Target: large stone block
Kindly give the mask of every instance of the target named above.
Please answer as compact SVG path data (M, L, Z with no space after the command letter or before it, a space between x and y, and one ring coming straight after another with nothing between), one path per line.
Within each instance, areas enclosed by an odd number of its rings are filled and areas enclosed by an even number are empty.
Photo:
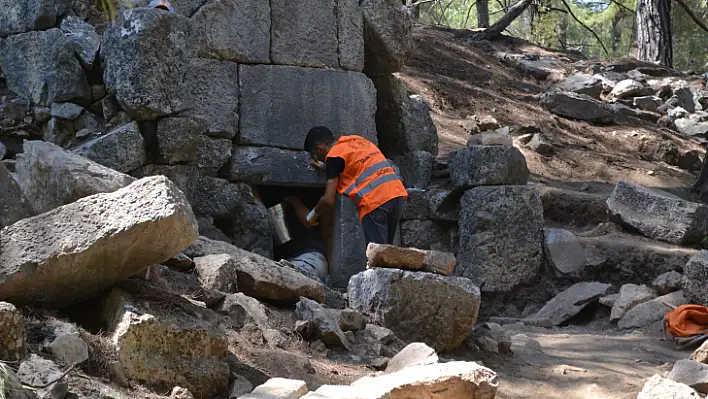
M0 327L3 333L0 339L0 359L7 361L21 361L25 354L25 328L24 317L20 311L12 304L4 302L0 302Z
M706 283L708 280L708 251L702 250L690 258L684 268L684 274L682 282L683 291L686 298L692 303L704 306L708 306L708 287Z
M73 15L69 15L64 18L59 26L66 37L74 46L74 50L83 66L89 69L93 68L95 61L96 61L101 42L101 37L92 25Z
M228 139L215 138L209 137L205 135L201 135L198 140L196 152L196 157L193 164L199 168L200 175L205 176L216 176L221 168L230 160L232 152L232 141Z
M469 190L462 196L459 227L460 232L458 258L455 274L472 279L485 292L507 292L519 286L533 282L537 277L543 258L542 245L543 209L537 189L525 186L503 186L501 187L480 187Z
M589 304L596 301L610 289L612 285L596 282L582 282L576 284L561 292L552 299L531 318L532 320L541 321L550 325L555 326L561 325L582 311Z
M666 398L679 399L697 399L701 397L696 391L687 385L667 379L662 378L659 374L655 374L650 378L648 379L643 387L642 391L638 394L637 399L662 399Z
M590 76L577 74L569 77L555 85L556 89L563 91L575 92L575 93L588 95L588 96L599 99L603 89L603 80L598 76Z
M90 88L85 74L75 54L73 45L59 29L51 29L46 31L30 32L12 36L6 39L0 49L0 63L8 88L32 104L37 104L46 106L53 103L73 100L77 102L89 102L91 98Z
M206 3L191 18L199 38L199 55L202 57L249 63L270 63L271 31L271 9L270 2L266 0L215 0Z
M336 0L312 0L307 2L284 0L271 0L272 16L271 57L273 63L304 66L321 67L338 67L338 28L336 14Z
M328 126L336 136L358 134L376 143L376 127L375 123L376 103L376 93L373 83L362 73L285 66L263 65L252 66L240 65L239 76L241 94L240 115L240 143L244 144L263 145L302 150L308 130L315 126L320 125Z
M365 43L365 64L364 71L369 76L381 76L400 71L412 50L414 45L412 31L412 19L409 13L401 7L401 3L395 0L366 0L360 3L364 9Z
M402 246L417 248L427 250L426 249L456 253L457 251L458 229L457 224L427 220L408 220L400 222Z
M362 71L364 64L364 28L363 11L359 4L359 0L337 0L336 12L337 16L338 44L339 66L344 69L356 71Z
M58 18L71 8L72 1L68 0L1 0L0 5L0 39L15 34L23 33L34 30L42 30L51 28L55 26Z
M424 151L415 151L396 158L394 161L401 171L399 173L406 188L418 188L423 189L427 188L431 178L433 166L434 157L431 153Z
M243 147L239 146L233 148L230 162L228 166L229 180L236 181L242 181L252 184L260 184L286 186L290 185L319 187L325 184L325 174L311 165L312 159L309 154L304 151L295 151L269 147Z
M196 159L198 143L202 134L206 129L206 122L199 119L178 116L176 117L166 117L159 120L157 124L156 134L157 148L157 159L158 163L169 164L174 164L194 161Z
M613 219L651 238L675 244L691 244L700 242L704 237L708 236L708 206L684 200L669 193L658 189L650 189L630 182L620 181L607 201L607 207Z
M553 113L571 119L583 120L600 123L610 123L613 119L613 113L612 108L609 104L584 94L579 94L571 92L562 92L553 90L544 94L541 99L541 104Z
M0 163L0 228L10 225L20 220L32 216L34 212L29 202L25 197L17 182L12 176L4 164Z
M346 288L352 276L365 270L367 262L365 237L360 223L355 205L347 198L337 195L334 211L333 234L333 244L330 268L330 283L333 287L340 288Z
M474 145L457 150L452 154L449 162L450 177L456 189L479 186L496 185L523 185L527 183L530 173L524 156L516 147L500 146L479 146Z
M138 124L135 121L116 129L108 133L83 144L72 151L77 154L109 168L123 173L127 173L144 165L147 161L147 154L144 140L140 132Z
M356 275L350 280L348 288L350 307L374 318L393 331L403 340L423 342L440 351L454 350L461 344L471 331L477 318L480 304L480 291L468 278L450 277L428 273L376 268L365 271Z
M198 184L199 175L199 171L197 167L192 165L166 165L150 164L134 170L130 174L137 178L142 178L150 176L165 176L175 183L180 190L185 194L191 204L194 200Z
M38 213L43 213L63 205L71 203L81 198L95 194L112 192L128 185L134 181L132 177L110 169L88 159L64 150L55 145L39 141L26 141L23 147L25 151L17 156L16 171L21 189L34 210Z
M17 303L45 304L54 307L69 305L108 288L156 263L164 262L188 246L197 238L197 222L183 193L164 177L143 179L113 193L96 194L38 216L21 221L3 229L0 240L0 298Z

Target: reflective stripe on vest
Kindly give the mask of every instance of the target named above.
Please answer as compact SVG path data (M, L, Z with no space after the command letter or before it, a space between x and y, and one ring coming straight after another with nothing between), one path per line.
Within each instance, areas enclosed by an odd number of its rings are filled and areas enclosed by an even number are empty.
M344 195L348 197L358 186L375 173L382 169L392 166L388 160L385 160L372 165L365 170L357 177L356 181L346 188L342 193Z
M363 197L381 185L393 181L400 180L397 174L392 174L384 175L372 181L367 185L365 186L355 194L354 202L357 206Z

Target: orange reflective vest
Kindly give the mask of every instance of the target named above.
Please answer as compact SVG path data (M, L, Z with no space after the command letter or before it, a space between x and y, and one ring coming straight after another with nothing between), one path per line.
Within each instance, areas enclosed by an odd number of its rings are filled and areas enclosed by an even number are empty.
M688 337L703 334L708 334L708 309L704 306L692 304L682 305L671 311L665 314L665 331L672 334L673 337Z
M344 171L340 174L337 188L337 192L350 198L356 205L360 220L369 213L390 200L399 197L407 198L407 192L400 178L395 171L392 165L381 152L376 145L362 137L353 135L340 137L337 142L328 153L326 159L337 157L344 159L345 166Z

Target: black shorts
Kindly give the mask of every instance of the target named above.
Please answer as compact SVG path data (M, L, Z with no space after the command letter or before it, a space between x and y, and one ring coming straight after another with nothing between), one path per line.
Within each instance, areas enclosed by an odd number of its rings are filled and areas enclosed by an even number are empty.
M406 204L404 197L397 197L383 204L376 209L364 216L362 220L362 225L367 247L369 243L389 244L393 244L396 230L404 212Z

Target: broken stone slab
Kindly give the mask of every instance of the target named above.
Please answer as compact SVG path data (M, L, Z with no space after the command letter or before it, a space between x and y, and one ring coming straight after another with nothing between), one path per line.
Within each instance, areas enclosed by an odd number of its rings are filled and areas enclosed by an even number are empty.
M379 267L403 269L430 272L445 275L451 274L454 270L456 261L453 254L438 251L424 250L413 248L404 248L391 245L371 243L367 248L368 268L375 268Z
M269 1L218 0L205 3L191 18L199 35L199 57L248 63L270 63L271 29L271 5ZM233 21L243 21L234 25ZM292 48L298 48L294 44Z
M618 323L618 327L621 329L640 328L648 325L663 319L665 314L672 310L672 306L677 307L687 303L684 297L683 291L677 291L672 293L662 296L640 304L630 309Z
M692 360L678 360L669 374L668 374L667 379L687 385L692 388L701 393L708 393L708 365L703 364Z
M699 399L700 395L695 390L684 384L665 379L656 374L647 380L641 392L638 394L637 399L662 399L666 398L677 399Z
M197 222L183 193L165 177L144 178L113 193L96 194L38 216L21 221L3 229L0 239L0 299L22 304L50 304L54 307L68 306L108 288L154 264L165 261L181 251L197 238ZM31 243L42 242L40 248ZM58 229L51 226L63 226Z
M625 284L620 289L619 296L612 307L610 319L612 321L621 319L631 308L655 298L657 296L655 291L645 285Z
M68 392L68 378L63 377L63 374L59 367L52 361L41 357L35 354L31 354L29 358L25 360L21 363L17 372L17 376L23 385L42 387L38 393L40 398L64 398Z
M110 341L116 348L118 359L126 376L142 383L157 386L183 386L199 397L211 397L227 392L229 387L228 340L219 324L219 317L213 311L199 307L176 295L156 291L142 281L130 280L111 291L104 303L101 316L108 329Z
M79 118L86 110L81 106L76 104L70 103L51 103L51 116L56 118L68 120L75 120Z
M364 67L364 53L365 51L363 11L359 4L358 0L337 0L336 4L338 44L339 67L345 69L361 72Z
M101 42L101 36L98 34L93 26L76 16L68 15L64 17L59 25L59 29L63 32L65 36L74 46L74 50L82 65L90 71L96 62Z
M0 49L0 62L6 83L8 88L31 104L47 106L55 102L62 102L73 101L81 103L89 103L91 96L90 88L85 74L79 62L74 53L73 45L59 29L53 28L48 30L18 34L5 39Z
M556 84L554 87L559 90L569 92L574 92L580 94L584 94L594 98L599 99L603 89L603 82L601 78L597 76L590 76L577 74L568 77L564 80Z
M196 159L198 142L200 137L207 129L206 122L195 118L178 116L174 117L169 116L161 119L157 122L156 137L157 150L156 157L157 163L168 164L173 164L191 162Z
M658 189L650 189L630 182L620 181L607 201L607 207L613 219L640 232L650 238L675 244L690 244L700 242L708 233L708 206L684 200L669 193Z
M353 276L349 283L348 291L350 307L379 321L405 340L423 342L440 351L449 351L459 347L472 329L476 321L480 303L480 292L470 279L444 276L428 273L377 268L368 270ZM448 326L441 330L440 325Z
M239 321L239 326L242 327L249 323L256 324L264 333L268 328L268 316L266 312L266 308L257 300L241 293L227 295L219 305L216 310L221 313L226 314Z
M313 126L322 125L327 127L336 135L356 133L377 144L377 134L375 121L376 107L376 91L373 84L364 74L355 72L273 65L241 65L239 69L240 91L240 127L239 144L276 147L302 150L307 133Z
M541 104L551 112L560 116L572 119L582 120L600 123L610 123L613 119L613 113L610 105L602 101L598 100L586 95L567 92L551 91L545 93L541 98Z
M89 348L87 343L81 338L79 330L75 325L59 320L53 319L48 323L48 327L52 329L52 334L54 338L45 344L47 348L57 361L64 365L78 365L89 359Z
M617 294L612 294L601 297L598 300L600 304L607 307L612 308L619 297L620 293L615 293Z
M400 168L398 172L406 188L417 188L424 189L428 187L432 172L434 157L431 153L424 151L415 151L396 158L393 163Z
M210 289L227 293L234 293L238 291L236 268L235 261L230 255L224 254L210 255L194 258L195 270L202 285Z
M272 27L271 32L271 46L270 51L272 62L278 64L318 67L330 67L335 68L339 67L338 52L338 29L336 12L337 2L333 0L315 0L310 3L293 2L286 0L271 0Z
M708 136L708 122L700 122L696 120L692 120L687 118L681 118L674 120L676 127L679 132L686 136L693 137L704 137Z
M632 79L627 79L617 82L610 94L610 96L618 99L622 99L645 96L653 94L654 90L650 87L645 84Z
M305 381L281 378L271 378L265 383L257 387L250 393L239 397L238 399L298 399L309 392Z
M289 185L317 187L324 186L326 175L310 164L312 160L309 154L304 151L297 151L268 147L250 147L238 146L233 148L231 159L228 168L228 179L235 182L240 181L252 184L278 185L285 186Z
M295 313L299 319L312 322L315 329L315 336L328 347L338 347L350 350L350 344L340 327L337 317L316 302L305 298L300 298L300 300L296 305Z
M113 192L132 183L135 179L92 161L67 151L55 145L39 141L25 141L22 153L17 155L16 171L21 189L33 209L38 213L44 213L60 206L74 202L81 198L95 194Z
M557 276L571 275L572 276L582 274L587 262L585 250L572 232L562 229L549 229L543 230L544 238L543 243L546 259L553 268Z
M29 202L25 197L19 185L10 172L4 164L0 164L0 229L10 225L18 221L32 216L34 212Z
M708 305L708 289L705 285L705 280L708 275L708 251L701 250L690 258L684 267L684 275L682 279L682 288L687 300L691 303L705 306Z
M665 295L682 289L682 285L683 275L673 270L663 274L659 276L653 281L651 285L656 291L660 295Z
M91 160L109 168L123 173L127 173L144 165L147 161L147 154L143 137L136 122L132 122L116 129L106 134L100 136L72 150L76 154Z
M460 203L459 246L455 275L469 278L478 285L483 292L508 292L521 285L532 283L537 277L542 264L543 254L542 246L543 210L538 192L535 188L527 186L492 186L472 188L464 194Z
M412 20L411 16L397 1L383 0L367 0L359 3L363 7L364 20L365 50L364 71L368 76L377 77L400 71L413 49Z
M409 367L433 364L438 363L439 358L435 350L424 343L416 342L408 345L390 360L385 370L386 374L394 373Z
M28 32L34 30L44 30L54 27L59 17L70 9L72 4L71 0L36 0L26 1L4 0L0 3L0 7L3 11L0 16L0 38L4 38L8 36Z
M25 328L24 317L20 311L12 304L5 302L0 302L0 330L4 332L0 338L0 359L7 361L20 361L25 355Z
M489 185L522 185L527 183L530 173L524 156L517 148L504 146L473 146L456 150L452 155L449 162L450 177L455 188L460 189Z
M552 326L559 326L579 313L588 305L596 301L601 297L604 296L611 287L611 285L598 282L581 282L574 285L558 294L531 318L539 320L549 319Z

